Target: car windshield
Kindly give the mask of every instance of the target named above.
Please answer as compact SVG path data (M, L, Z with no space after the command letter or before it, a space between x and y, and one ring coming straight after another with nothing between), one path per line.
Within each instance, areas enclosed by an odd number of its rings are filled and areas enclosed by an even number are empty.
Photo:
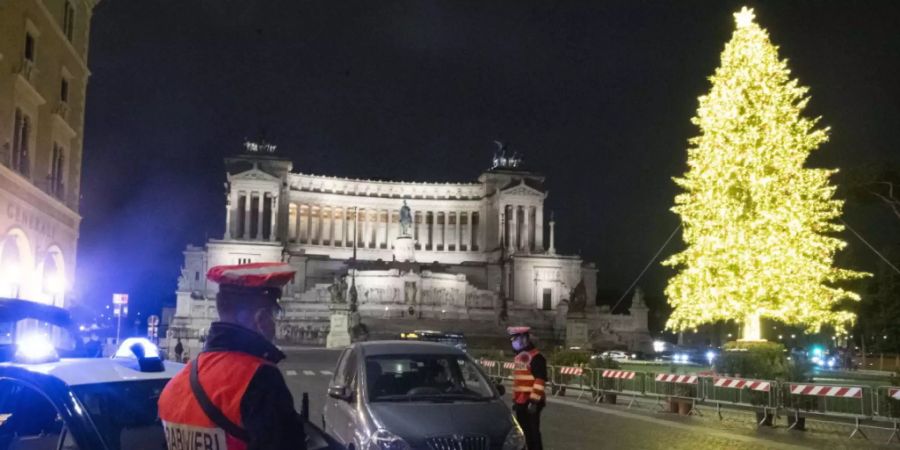
M72 389L89 414L107 446L110 450L123 450L141 448L166 448L165 437L161 422L158 417L157 402L167 380L158 379L74 386Z
M470 400L476 401L494 398L494 393L489 384L477 369L475 363L466 356L451 354L416 354L414 355L384 355L370 356L366 358L366 374L367 388L370 401L439 401Z

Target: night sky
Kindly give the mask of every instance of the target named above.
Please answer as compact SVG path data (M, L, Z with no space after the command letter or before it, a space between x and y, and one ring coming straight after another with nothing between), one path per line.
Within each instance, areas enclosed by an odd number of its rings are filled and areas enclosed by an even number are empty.
M524 155L527 166L546 175L550 194L546 210L556 211L558 249L598 263L601 301L612 302L630 284L679 222L669 210L677 190L670 178L685 172L687 139L698 132L690 121L734 27L732 13L750 5L800 82L812 89L808 115L821 115L833 138L811 157L810 165L847 168L896 161L900 155L900 11L891 2L561 1L388 1L102 0L93 17L89 66L91 70L84 144L82 222L76 292L90 306L108 303L112 292L129 292L136 308L146 314L173 300L184 245L222 236L224 224L223 156L237 152L244 138L267 137L303 173L416 181L473 181L489 165L496 138ZM882 206L850 201L844 217L878 246L898 241L900 223ZM850 245L841 261L858 268L873 270L878 260L852 235L844 234ZM641 283L648 295L660 299L670 270L654 263ZM679 237L662 254L667 257L682 245Z

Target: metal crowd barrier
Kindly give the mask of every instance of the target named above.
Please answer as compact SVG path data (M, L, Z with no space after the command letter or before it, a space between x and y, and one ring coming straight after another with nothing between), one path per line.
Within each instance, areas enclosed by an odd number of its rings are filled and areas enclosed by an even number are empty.
M487 376L490 378L499 379L499 363L493 360L479 359L477 362L481 365Z
M789 430L797 426L801 417L811 416L819 416L840 417L853 419L855 425L850 435L852 439L857 433L866 438L867 437L860 427L860 420L872 418L872 396L870 387L829 384L783 383L782 388L783 399L781 404L785 409L793 410L794 422L789 426Z
M895 440L900 441L900 387L890 386L878 387L874 393L873 408L873 418L877 420L888 421L893 422L892 433L887 442L891 443Z
M498 364L498 377L503 380L511 381L513 376L513 371L515 367L515 362L503 362Z
M565 396L567 390L570 389L579 391L578 399L582 398L583 394L592 392L593 388L591 382L593 369L581 367L569 366L552 366L548 365L548 373L550 378L551 394L559 396Z
M736 405L761 409L762 417L758 424L771 423L771 419L777 411L778 404L774 394L777 383L773 381L727 377L712 376L701 378L704 400L716 403L716 413L722 420L722 414L721 410L722 404Z
M696 407L698 403L714 403L720 419L723 405L750 408L760 408L763 415L760 425L784 409L789 415L790 429L797 427L800 419L805 417L851 419L854 426L849 437L861 436L868 439L861 427L861 420L889 421L894 425L888 443L900 440L900 387L888 386L873 388L869 386L782 382L719 376L683 375L581 367L548 365L548 395L565 396L567 390L579 390L578 400L589 393L595 402L618 395L630 395L629 408L641 397L655 398L660 406L662 399L690 402L690 414L700 414ZM514 363L483 359L478 359L479 363L490 378L511 381Z
M645 389L646 395L656 397L658 405L662 406L660 400L665 397L670 400L670 408L674 407L670 399L689 401L691 406L688 414L693 414L702 415L696 408L696 403L702 399L702 390L699 383L700 377L696 375L689 375L667 374L660 373L655 375L651 383L649 377L646 381Z
M645 393L644 385L645 385L646 374L631 371L608 369L595 369L593 380L593 391L595 395L595 402L599 402L605 399L613 399L613 404L617 395L629 395L631 398L628 404L628 408L632 407L637 401L638 396L643 396Z

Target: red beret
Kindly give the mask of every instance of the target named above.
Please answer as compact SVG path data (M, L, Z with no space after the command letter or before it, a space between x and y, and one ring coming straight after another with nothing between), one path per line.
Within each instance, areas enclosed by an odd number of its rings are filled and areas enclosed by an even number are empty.
M530 327L526 326L512 326L507 328L507 331L509 336L513 336L527 334L530 332Z
M207 274L207 279L221 285L230 285L251 288L281 288L293 278L296 270L288 264L282 263L253 263L240 265L221 265L210 268Z

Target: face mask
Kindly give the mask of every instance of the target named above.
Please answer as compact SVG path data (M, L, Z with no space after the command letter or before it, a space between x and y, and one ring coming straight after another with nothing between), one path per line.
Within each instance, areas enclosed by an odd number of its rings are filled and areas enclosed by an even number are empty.
M515 338L514 338L511 343L513 350L517 352L523 351L527 344L527 340L524 336L520 336Z

